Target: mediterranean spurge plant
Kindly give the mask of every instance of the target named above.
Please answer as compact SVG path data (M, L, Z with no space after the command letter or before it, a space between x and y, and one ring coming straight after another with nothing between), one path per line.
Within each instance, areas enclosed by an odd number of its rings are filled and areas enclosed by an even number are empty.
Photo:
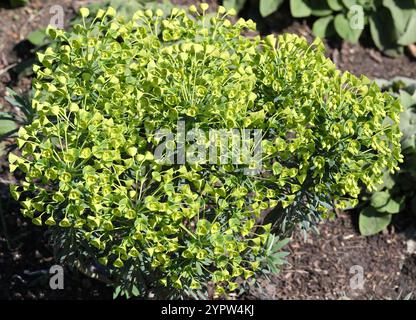
M234 24L227 19L233 12L220 7L214 16L207 16L208 5L202 3L199 9L192 5L188 11L174 9L167 15L160 11L137 11L130 21L117 15L114 9L100 10L91 24L77 25L71 33L50 28L48 32L57 44L39 55L39 64L35 69L33 106L37 110L34 122L20 129L18 141L22 156L10 155L10 171L18 169L24 173L24 181L10 189L14 197L21 200L23 214L36 224L51 226L57 251L66 259L91 264L99 260L119 288L141 295L160 284L168 287L172 296L205 292L207 284L212 283L219 294L231 292L261 273L276 272L284 254L279 251L290 228L299 223L307 224L327 215L327 206L333 199L340 208L359 195L361 183L371 188L380 182L385 167L393 171L401 160L398 123L401 106L396 100L363 77L359 79L348 73L341 74L323 54L324 48L319 40L309 45L305 39L292 35L249 38L243 35L246 29L255 29L254 22L240 19ZM213 129L261 130L261 159L255 163L246 160L247 154L239 154L234 162L208 161L201 156L195 161L179 161L179 134L175 133L178 122L183 122L187 132L197 127L204 132ZM163 140L156 132L161 129L174 132L177 139L166 143L166 153L174 156L174 162L168 163L155 156ZM183 147L187 156L195 153L195 146L218 145L218 140L212 141L201 135L195 142L187 141ZM264 214L269 207L280 213L271 223L264 223ZM256 174L248 174L246 169L258 168ZM81 14L85 19L90 13L83 8ZM255 149L252 142L248 153Z

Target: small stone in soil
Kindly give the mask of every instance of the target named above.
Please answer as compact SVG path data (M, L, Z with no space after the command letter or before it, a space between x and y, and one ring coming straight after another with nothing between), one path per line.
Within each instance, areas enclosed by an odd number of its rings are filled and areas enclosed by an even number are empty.
M12 255L12 257L13 261L17 261L20 260L21 256L22 255L18 252L14 252Z
M42 257L42 256L38 250L35 251L35 256L37 259L41 259Z

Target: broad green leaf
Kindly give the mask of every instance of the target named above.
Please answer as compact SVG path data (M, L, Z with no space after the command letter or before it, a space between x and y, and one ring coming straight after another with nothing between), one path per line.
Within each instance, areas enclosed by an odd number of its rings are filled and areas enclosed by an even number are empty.
M403 35L399 38L398 43L405 46L411 44L416 43L416 12L414 12L407 25L406 30Z
M372 207L367 207L361 211L359 217L359 230L362 235L367 236L373 235L383 230L390 224L392 216L380 213Z
M239 11L243 8L246 1L247 0L224 0L223 3L224 7L228 9L234 8L235 9L238 11Z
M333 23L332 25L333 20L333 16L329 16L327 17L323 17L316 20L313 25L313 29L312 29L315 36L323 38L328 37L332 30L333 33Z
M235 8L235 6L236 0L223 0L223 6L228 9L231 8Z
M264 17L269 15L276 11L280 7L284 0L260 0L260 14Z
M383 0L383 4L390 12L393 18L394 25L398 33L400 34L404 32L411 16L412 12L412 10L406 10L398 6L398 1L394 0ZM406 1L400 0L404 2Z
M335 29L338 34L341 38L346 40L352 43L356 43L358 40L362 32L362 29L353 29L351 28L349 19L344 14L340 13L335 17L334 24Z
M379 191L381 192L376 192L371 196L371 200L370 202L372 207L374 207L378 212L385 213L395 214L401 211L403 203L403 200L399 201L397 201L393 199L390 193L386 191Z
M348 8L350 8L352 6L357 4L357 1L355 0L342 0L342 2L344 5L345 6Z
M402 151L405 151L403 150L414 152L416 147L416 136L414 135L406 138L402 138L401 144L402 148Z
M399 122L400 130L403 134L402 139L402 149L405 150L406 148L413 147L415 141L416 131L416 113L414 112L412 107L416 104L416 99L404 90L400 90L400 100L405 110L400 114L400 124Z
M400 90L400 101L404 108L406 112L408 110L413 113L414 113L412 109L410 108L415 105L416 105L416 97L414 97L407 92L403 90Z
M308 2L305 0L290 0L290 7L293 17L298 18L307 17L311 15L312 11L310 7L308 6Z
M17 127L16 123L12 120L0 120L0 136L2 136L16 129Z
M395 184L395 180L393 178L392 174L389 173L389 171L385 171L383 175L383 181L382 188L392 189L393 188Z
M370 15L369 19L371 36L375 44L380 50L384 51L394 49L396 46L397 40L391 15L387 9L382 9Z
M380 191L382 192L375 192L371 197L371 205L378 210L379 209L387 205L387 204L391 198L390 193L385 191Z
M342 1L340 0L327 0L328 4L328 5L332 10L337 11L341 11L343 8Z
M397 46L397 41L394 48L392 48L386 49L382 52L386 55L393 58L398 57L404 54L404 50L403 46Z
M314 1L309 1L309 3L308 4L311 9L312 13L313 16L317 16L321 17L329 15L331 15L332 11L327 2L327 0L312 0Z
M404 202L404 197L402 200L398 201L397 201L392 198L391 198L387 204L383 207L379 209L379 211L391 214L395 214L400 212L402 210Z
M36 30L32 32L27 36L27 40L36 46L40 46L40 45L44 44L46 38L46 34L44 30L43 29L41 30Z

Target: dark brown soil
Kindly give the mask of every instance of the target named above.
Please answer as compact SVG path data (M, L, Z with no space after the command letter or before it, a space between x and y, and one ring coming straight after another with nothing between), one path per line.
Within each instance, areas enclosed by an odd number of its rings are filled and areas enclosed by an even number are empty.
M320 235L310 234L305 242L300 233L296 233L289 247L288 265L284 266L280 274L269 279L259 279L262 289L252 289L246 298L257 299L401 299L412 293L414 299L416 295L416 252L411 247L415 248L415 231L416 225L405 215L396 216L396 222L387 232L371 237L363 237L359 235L355 223L358 219L355 215L340 213L335 220L326 222L319 227ZM30 221L20 216L17 203L10 199L7 185L13 182L9 176L6 162L4 158L0 161L0 299L111 299L112 290L103 284L72 271L65 270L65 290L50 290L48 269L54 264L52 253L47 241L46 230L32 225ZM33 56L32 47L23 41L29 33L37 28L46 26L50 18L49 8L53 5L63 5L66 21L72 17L76 9L89 1L51 0L32 0L30 5L23 8L11 9L0 6L0 103L9 108L4 99L5 89L7 85L22 93L30 89L31 79L23 74L19 78L14 70L16 65ZM328 55L340 69L352 72L357 75L364 74L371 78L391 78L395 76L404 76L416 78L416 61L407 55L394 59L383 56L367 43L352 45L332 40L327 43ZM309 21L294 22L288 15L286 7L282 12L263 21L258 20L261 31L265 33L295 32L312 40ZM363 289L352 289L349 282L353 276L350 272L352 266L362 266L365 280ZM171 0L177 4L189 4L202 2L189 0ZM218 1L210 0L214 7Z
M0 231L0 300L9 299L25 300L31 299L112 299L112 289L102 283L79 274L68 269L64 269L64 290L51 290L49 284L50 275L48 270L55 264L51 249L48 244L48 239L45 229L36 227L28 220L21 217L17 209L18 205L8 197L8 191L5 186L1 184Z
M19 92L24 92L29 90L31 86L31 79L25 75L31 70L24 70L24 63L34 57L34 46L29 43L26 39L31 32L40 28L46 28L52 16L50 12L51 7L55 5L61 6L64 10L64 19L66 24L74 15L75 10L80 6L87 1L56 0L52 1L40 0L32 0L29 5L23 7L11 9L6 6L0 6L0 101L0 105L8 106L4 99L6 86L11 87Z
M397 227L378 235L370 237L364 237L359 234L354 223L356 217L350 214L342 213L333 221L327 221L319 227L319 235L311 233L305 241L300 233L295 233L294 239L289 246L290 255L288 257L289 266L285 267L279 275L272 277L272 283L266 279L261 280L261 289L252 289L251 298L262 299L393 299L404 298L413 292L413 299L416 292L415 252L411 253L407 252L408 235ZM354 283L355 268L363 268L364 284L362 289L350 287L350 281ZM401 216L402 221L407 221L405 225L408 229L411 223L406 216Z

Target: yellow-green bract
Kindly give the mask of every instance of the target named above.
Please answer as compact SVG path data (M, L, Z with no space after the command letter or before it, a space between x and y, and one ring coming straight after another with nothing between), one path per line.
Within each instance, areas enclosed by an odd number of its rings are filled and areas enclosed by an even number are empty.
M35 69L33 106L38 112L33 123L20 129L18 141L22 156L11 155L10 170L20 169L25 175L22 185L11 187L12 194L21 201L23 214L37 224L53 226L54 230L73 230L80 244L88 244L90 254L113 270L127 270L132 266L144 274L156 275L159 282L170 287L196 290L210 281L214 282L219 293L236 290L238 278L249 279L268 268L274 272L279 262L277 237L270 237L271 225L262 223L261 214L267 208L290 209L284 221L299 222L301 212L308 211L318 215L327 213L323 205L310 201L310 194L322 199L333 198L341 208L349 199L357 197L362 183L372 188L380 181L384 167L394 171L401 159L398 127L400 104L364 77L359 79L348 73L341 74L330 60L324 57L322 42L316 41L312 44L295 35L248 37L241 35L247 29L254 29L254 22L240 19L233 25L223 7L209 18L205 7L192 9L192 14L177 8L169 14L149 10L135 13L133 19L127 21L112 9L101 13L91 23L84 21L70 32L50 28L49 33L57 43L39 55L39 64ZM256 175L243 174L247 164L190 163L165 165L156 160L153 153L160 142L154 133L159 129L174 129L180 119L189 127L198 126L203 129L256 129L262 131L262 170Z

